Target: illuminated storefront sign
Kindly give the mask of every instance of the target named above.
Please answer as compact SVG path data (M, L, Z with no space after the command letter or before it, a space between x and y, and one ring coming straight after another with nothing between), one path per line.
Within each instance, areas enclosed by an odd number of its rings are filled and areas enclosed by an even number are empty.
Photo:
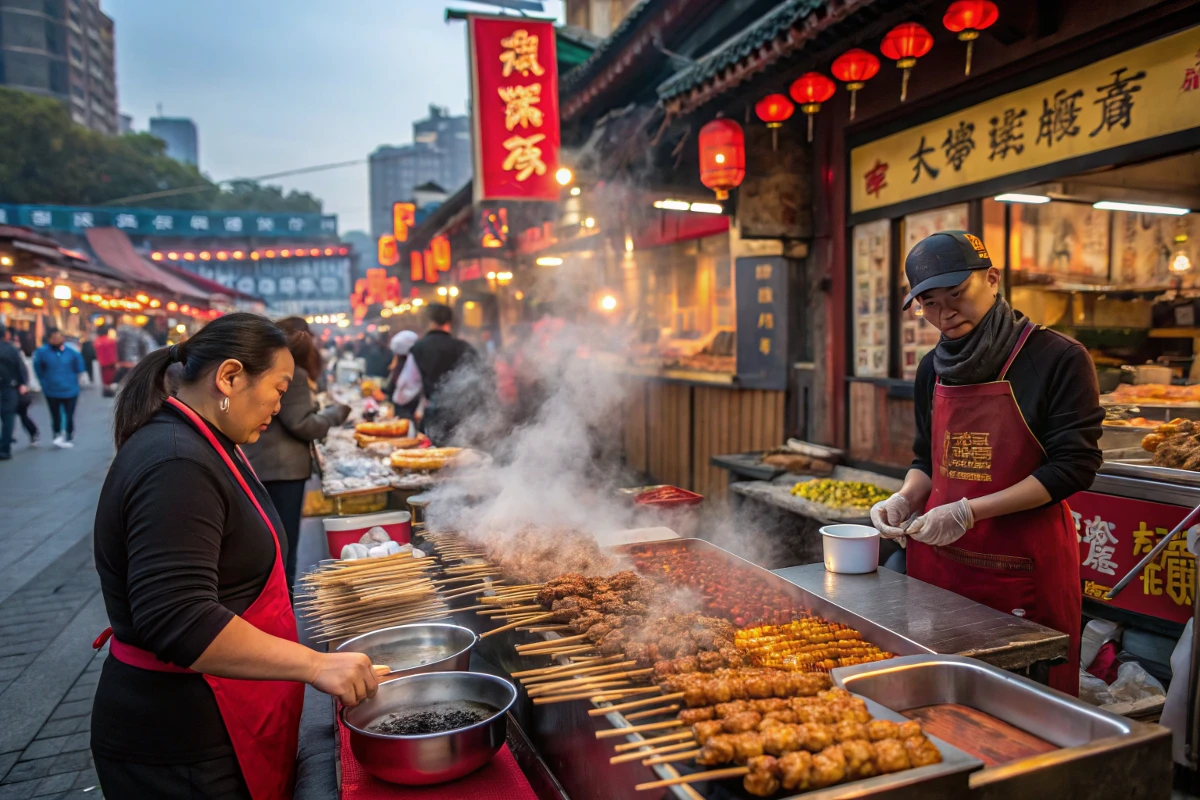
M504 18L473 16L468 20L473 96L473 142L475 157L475 200L502 199L557 200L560 187L554 176L559 166L560 137L554 25L514 17Z

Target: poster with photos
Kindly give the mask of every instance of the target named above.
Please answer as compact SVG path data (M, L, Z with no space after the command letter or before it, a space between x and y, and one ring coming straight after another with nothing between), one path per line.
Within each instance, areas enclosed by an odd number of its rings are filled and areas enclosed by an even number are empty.
M859 377L887 377L889 342L888 278L890 247L890 221L886 219L855 226L853 240L854 358L854 376Z
M1113 212L1112 259L1113 282L1119 285L1143 288L1168 288L1178 279L1184 288L1200 288L1200 214L1195 213L1179 216L1125 212Z
M905 216L903 222L903 257L898 261L899 281L898 302L902 303L910 288L905 275L903 263L908 254L917 243L936 232L951 230L968 230L968 204L959 204ZM936 346L940 335L936 328L922 318L918 304L914 303L907 311L901 311L900 335L901 339L900 355L901 375L905 380L913 380L922 357Z

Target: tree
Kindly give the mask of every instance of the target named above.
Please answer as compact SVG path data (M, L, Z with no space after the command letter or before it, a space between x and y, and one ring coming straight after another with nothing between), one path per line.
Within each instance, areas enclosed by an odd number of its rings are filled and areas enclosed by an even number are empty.
M54 99L0 87L0 202L20 204L99 205L123 198L174 189L199 188L195 191L128 203L135 206L189 210L308 212L320 213L321 201L308 193L292 191L285 195L280 187L260 185L252 181L233 181L224 191L193 166L170 159L165 153L165 142L146 133L112 137L74 124L65 106Z

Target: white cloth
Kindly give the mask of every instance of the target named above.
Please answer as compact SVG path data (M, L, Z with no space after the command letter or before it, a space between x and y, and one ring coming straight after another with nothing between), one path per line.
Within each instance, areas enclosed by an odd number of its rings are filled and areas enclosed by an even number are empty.
M1167 691L1164 708L1160 718L1160 723L1172 731L1174 761L1185 766L1186 733L1189 677L1191 672L1191 655L1193 632L1193 620L1188 620L1184 630L1171 655L1172 678ZM1187 549L1195 556L1200 548L1200 525L1190 527L1187 533Z
M421 395L423 387L421 375L415 359L410 356L406 361L397 380L397 385L392 398L394 404L401 405L407 404Z
M410 353L412 346L419 340L419 335L414 331L405 330L399 332L392 337L390 341L390 349L395 355L406 356Z
M31 393L40 393L42 390L41 385L36 372L33 367L32 359L22 352L21 357L24 363L27 374L27 390Z

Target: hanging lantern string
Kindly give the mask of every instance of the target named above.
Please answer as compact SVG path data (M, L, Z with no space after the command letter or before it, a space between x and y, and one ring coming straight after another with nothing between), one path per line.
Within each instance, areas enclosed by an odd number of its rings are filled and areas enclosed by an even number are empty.
M854 121L856 114L856 102L857 92L864 87L866 81L874 77L878 72L880 67L878 58L871 53L860 48L853 48L838 56L834 61L831 68L835 77L844 82L847 90L850 94L850 119Z
M911 70L916 64L918 59L928 53L932 47L933 41L932 35L920 24L913 22L906 22L898 25L886 34L880 48L884 56L895 61L898 68L903 71L902 80L901 102L906 101L908 84Z
M792 98L801 104L801 109L808 117L808 141L811 142L813 137L813 118L820 109L822 103L830 99L835 91L836 87L833 81L821 73L817 72L809 72L799 77L789 88L789 92Z
M966 60L964 74L970 76L974 41L979 37L981 31L993 25L998 20L999 12L995 3L990 0L956 0L948 8L943 18L943 24L949 30L956 33L959 40L967 43Z

